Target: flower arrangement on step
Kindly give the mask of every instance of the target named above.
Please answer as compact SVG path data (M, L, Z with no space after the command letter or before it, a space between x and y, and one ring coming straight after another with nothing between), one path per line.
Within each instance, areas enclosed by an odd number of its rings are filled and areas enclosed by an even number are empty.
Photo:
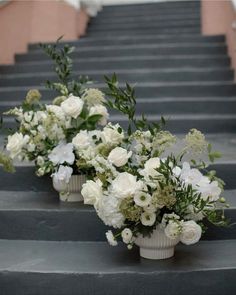
M72 52L72 48L67 45L60 49L55 45L44 45L45 52L55 61L55 71L59 79L59 83L46 81L48 88L59 92L59 96L49 103L43 103L41 100L41 95L39 91L34 89L29 91L21 106L14 108L4 114L16 117L18 124L17 131L7 137L6 149L9 154L10 158L2 152L0 156L0 161L8 171L13 171L12 160L16 159L20 160L35 161L36 175L41 176L48 174L53 177L53 184L55 189L60 192L60 199L66 201L80 201L82 197L78 192L83 182L85 182L85 175L89 173L89 168L83 167L77 164L79 161L79 156L77 152L77 146L82 146L86 148L84 143L87 130L91 136L96 133L96 129L100 126L106 125L109 115L105 106L104 107L105 99L104 95L100 90L92 88L87 88L88 79L83 77L78 80L71 79L71 74L72 62L68 55Z
M116 231L115 235L110 229L106 234L108 241L112 246L116 246L120 237L130 250L134 243L140 246L140 255L146 258L161 259L171 257L174 253L174 246L179 242L190 245L198 242L205 228L203 221L205 219L218 226L225 226L227 222L224 216L223 210L227 205L225 199L221 196L224 182L215 176L215 172L206 170L207 166L201 159L201 155L208 154L211 161L220 156L218 152L213 152L202 133L195 129L190 130L183 140L181 148L177 153L175 147L180 140L169 132L162 130L162 126L165 122L163 118L159 124L149 124L146 118L135 119L135 102L134 89L127 85L126 90L120 89L114 75L112 79L106 79L110 90L109 94L112 99L107 102L109 106L128 115L131 122L127 133L118 125L108 125L94 136L89 131L86 135L86 145L90 149L81 149L80 156L82 162L93 170L93 178L83 184L82 193L85 204L93 205L99 217L105 225L113 227Z

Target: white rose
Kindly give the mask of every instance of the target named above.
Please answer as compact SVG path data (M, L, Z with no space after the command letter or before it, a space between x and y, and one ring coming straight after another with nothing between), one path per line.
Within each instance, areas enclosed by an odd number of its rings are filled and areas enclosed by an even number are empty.
M179 223L172 220L170 220L166 227L164 231L166 236L170 239L174 239L178 238L181 232L181 228L182 229L180 224Z
M52 165L62 164L65 162L71 165L74 163L75 157L74 153L73 152L73 144L71 143L66 144L62 142L52 150L50 154L48 156L49 160L54 164Z
M121 232L121 236L124 243L129 244L132 240L133 235L132 231L128 228L126 228Z
M93 205L102 197L103 193L102 186L102 182L99 180L96 181L88 180L82 187L81 193L84 199L84 203L89 205Z
M102 117L98 122L99 124L103 126L107 124L107 120L109 117L109 115L106 107L102 105L96 105L91 107L89 112L89 116L96 115L102 115Z
M63 111L61 107L54 105L47 105L46 107L47 111L53 113L59 120L63 121L65 120L65 116Z
M156 169L160 167L160 159L157 157L154 158L150 158L149 161L148 159L144 165L144 169L140 170L140 174L144 176L145 179L149 179L150 177L154 178L159 175L161 174L157 172Z
M119 147L115 147L110 153L108 157L109 162L113 164L117 167L119 167L123 166L127 163L129 158L131 157L132 153L131 151L129 152L128 153L126 149Z
M17 132L11 136L8 136L8 142L6 148L10 153L11 158L14 158L21 153L23 147L27 144L29 140L29 136L27 135L23 136L23 134Z
M106 232L106 236L107 240L111 246L117 246L118 244L111 230L109 230Z
M121 199L131 196L133 196L142 188L143 184L142 182L136 180L136 176L133 176L133 175L126 172L125 172L118 174L118 175L113 181L111 185L111 190L114 195L118 198L122 198Z
M124 133L119 124L114 125L108 124L103 130L101 134L101 137L104 144L109 144L116 145L122 142L122 141L124 137ZM122 132L119 132L120 131Z
M141 215L141 219L140 217L141 223L145 226L153 226L156 220L156 214L154 213L143 212Z
M78 149L85 149L89 147L91 143L89 134L88 133L86 130L83 130L79 132L72 140L72 142L75 148Z
M183 223L182 230L182 232L180 236L180 241L184 244L189 245L197 243L200 239L202 234L202 230L200 226L195 222L191 220L192 221L187 221Z
M62 102L61 107L65 114L69 116L70 116L75 119L79 116L82 111L84 103L83 100L78 97L71 95L66 100Z

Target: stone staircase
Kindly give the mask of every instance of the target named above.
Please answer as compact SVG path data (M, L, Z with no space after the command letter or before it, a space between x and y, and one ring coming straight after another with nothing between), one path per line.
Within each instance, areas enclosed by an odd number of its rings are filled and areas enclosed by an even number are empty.
M211 227L199 244L190 247L179 245L174 258L163 261L150 261L139 258L138 249L129 251L120 245L114 249L105 242L105 227L90 206L65 204L59 203L56 193L52 189L50 179L35 177L32 165L18 166L15 175L9 175L0 170L0 295L117 295L121 294L134 295L154 294L169 295L196 294L209 295L236 295L236 227L220 229ZM77 47L74 56L76 73L87 74L95 80L98 87L104 88L103 76L116 72L120 81L136 83L138 101L137 108L139 113L144 112L152 120L158 120L161 114L169 118L167 127L175 133L180 135L192 127L196 127L207 133L207 139L212 142L216 149L222 150L224 157L213 166L226 182L225 195L232 207L226 210L226 216L236 222L236 155L235 151L236 139L236 91L224 36L205 37L200 35L200 3L196 1L106 7L91 23L86 37L78 41L69 42ZM53 80L52 64L36 45L31 44L27 54L16 55L16 64L12 66L0 66L0 113L19 103L24 97L28 89L32 87L40 89L46 102L53 97L53 93L44 89L43 82L47 79ZM113 112L111 120L120 122L125 126L127 121ZM14 126L12 119L8 119L5 126ZM4 144L2 135L0 145Z

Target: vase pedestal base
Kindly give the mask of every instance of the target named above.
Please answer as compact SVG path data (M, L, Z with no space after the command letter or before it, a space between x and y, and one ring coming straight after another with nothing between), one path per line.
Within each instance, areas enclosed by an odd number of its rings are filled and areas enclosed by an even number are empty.
M149 259L157 260L166 259L171 257L174 256L174 247L170 247L172 248L157 249L151 248L153 249L147 248L140 248L140 256L144 258Z

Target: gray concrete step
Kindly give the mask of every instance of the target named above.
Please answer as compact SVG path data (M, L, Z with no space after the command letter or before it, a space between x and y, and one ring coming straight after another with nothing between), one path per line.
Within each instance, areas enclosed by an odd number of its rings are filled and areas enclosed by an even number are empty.
M124 246L110 247L107 243L79 242L55 242L0 240L0 257L1 261L0 272L0 278L1 290L4 295L10 295L14 294L21 295L63 295L67 294L74 295L109 295L125 294L130 295L153 294L153 290L158 290L163 295L181 295L186 293L193 295L211 295L234 294L236 290L235 280L236 270L236 254L235 250L236 240L224 241L205 241L191 247L180 245L176 247L175 257L161 261L151 261L139 258L137 247L131 251L127 251Z
M189 70L195 68L200 69L228 67L230 66L230 60L228 56L220 54L222 55L170 55L167 57L166 55L160 56L153 55L137 56L138 55L124 57L120 56L116 57L84 58L73 59L74 71L103 71L103 73L111 72L113 73L119 70L129 70L136 69L137 71L143 68L157 69L176 68ZM53 71L52 63L47 60L45 61L24 62L13 65L0 66L0 75L13 74L20 73L49 72Z
M0 190L0 239L31 240L66 241L106 241L105 233L108 229L97 216L92 206L85 205L81 203L73 204L61 203L56 192L13 191L9 190L5 191ZM209 230L203 235L202 239L207 240L211 240L236 239L236 225L225 228L221 228L209 225ZM230 209L225 209L225 216L230 219L232 224L236 222L236 190L227 190L222 194L230 205Z
M233 81L234 75L234 71L228 68L219 68L197 69L162 69L140 69L139 71L135 70L118 70L113 72L105 71L82 71L74 72L74 76L75 80L79 75L84 75L88 76L95 82L103 83L104 79L104 75L111 76L115 72L118 76L120 82L125 83L127 80L129 83L144 82L174 82L181 81L179 82L188 81ZM52 72L42 72L40 73L14 74L8 75L4 75L0 76L0 87L19 86L30 85L43 85L46 80L57 81L56 75Z
M225 42L225 38L223 35L209 36L195 35L189 34L191 35L185 34L176 36L162 35L152 34L154 35L146 34L141 37L139 36L117 36L103 37L97 38L96 36L92 37L88 37L73 41L65 42L61 41L58 47L62 47L66 44L69 44L70 46L74 46L79 48L83 46L87 47L88 46L102 46L111 45L146 44L151 44L174 43L180 43L178 44L185 43L220 43ZM39 48L38 42L34 44L29 44L28 49L36 51L42 50ZM45 43L48 44L53 44L51 43Z
M163 55L161 56L170 55L202 55L207 54L209 55L214 54L216 55L227 54L227 48L224 43L210 44L212 43L204 44L183 44L174 44L156 44L130 45L126 45L118 46L116 45L91 47L83 47L78 49L71 54L72 59L73 58L104 57L122 56L147 55ZM49 60L46 54L42 51L40 52L30 52L26 54L16 54L15 58L17 62Z

